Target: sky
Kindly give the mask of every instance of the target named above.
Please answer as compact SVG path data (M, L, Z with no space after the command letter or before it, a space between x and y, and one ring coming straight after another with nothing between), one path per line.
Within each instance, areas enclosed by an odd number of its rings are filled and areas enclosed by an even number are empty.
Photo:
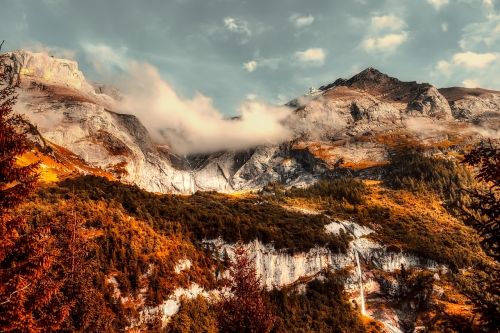
M113 74L125 71L130 60L148 64L181 96L188 99L201 95L208 97L218 111L227 116L238 114L238 107L247 100L257 100L275 104L283 103L315 87L331 82L340 77L347 78L368 67L374 67L401 80L429 82L439 87L452 86L482 87L500 90L500 0L307 0L87 0L0 0L0 40L5 39L3 51L23 48L77 60L81 70L93 81L105 81Z

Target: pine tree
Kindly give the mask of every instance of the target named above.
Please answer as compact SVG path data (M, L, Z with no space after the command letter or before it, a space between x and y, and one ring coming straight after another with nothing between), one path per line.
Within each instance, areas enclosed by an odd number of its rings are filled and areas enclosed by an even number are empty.
M483 247L488 254L496 260L500 262L500 149L491 140L481 144L465 155L464 163L476 168L477 172L475 177L479 184L476 188L466 190L471 199L470 203L462 207L462 212L466 222L477 230L481 234Z
M49 278L47 272L54 262L55 253L49 250L52 241L50 228L46 227L34 228L27 223L26 217L16 215L15 210L35 189L38 177L37 172L38 164L34 163L26 166L18 166L17 157L28 151L30 147L30 143L21 126L26 121L19 115L12 114L17 98L15 91L18 83L14 81L7 74L12 72L5 63L4 58L0 58L0 237L2 244L0 248L0 332L17 331L52 331L58 329L63 320L67 317L69 311L68 307L51 308L59 292L60 283L54 281Z
M470 201L460 207L465 223L477 230L481 237L481 244L486 253L496 261L496 267L483 266L484 274L475 274L476 284L482 287L477 289L470 287L471 283L466 283L465 293L475 305L477 312L481 314L481 321L483 326L493 332L500 332L500 323L498 319L500 315L500 273L498 266L500 259L500 149L497 143L490 141L482 143L465 155L464 163L474 168L476 172L475 177L478 183L476 187L463 190L468 194Z
M229 269L229 278L226 283L229 293L222 296L222 300L218 312L218 316L219 328L221 332L262 333L270 332L275 322L275 317L269 309L263 295L263 291L255 267L255 261L249 256L242 243L238 243L235 248L234 253L234 260Z
M71 306L71 311L62 328L65 331L86 331L112 332L115 318L112 312L106 304L102 293L96 289L95 282L99 274L99 268L94 256L97 244L86 234L85 221L78 212L84 210L73 193L72 199L61 203L61 211L54 216L49 216L47 223L51 224L56 241L54 247L65 252L62 256L57 258L55 266L52 272L55 279L62 281L61 293L65 296L57 307Z

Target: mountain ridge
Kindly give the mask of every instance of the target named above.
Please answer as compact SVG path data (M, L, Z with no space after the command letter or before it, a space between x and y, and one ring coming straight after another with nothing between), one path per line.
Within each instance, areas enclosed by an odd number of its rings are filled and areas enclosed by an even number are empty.
M380 138L389 132L412 136L423 142L428 139L423 133L433 128L441 128L438 132L439 141L455 137L461 142L480 139L481 135L473 123L486 123L494 135L498 134L488 120L497 121L500 110L500 94L489 92L475 95L468 90L442 90L449 96L453 95L451 102L435 87L427 83L403 82L371 67L348 79L338 79L331 84L320 87L319 93L298 98L292 105L296 111L285 122L293 134L289 140L277 145L259 146L241 150L183 156L175 153L175 147L158 145L151 137L149 132L135 115L125 115L112 106L117 94L106 95L107 89L92 86L85 78L75 61L53 58L41 53L18 51L3 53L7 65L3 70L8 72L12 81L19 80L21 109L31 122L37 126L46 140L71 151L92 167L100 168L125 182L133 183L149 191L191 193L201 189L228 192L259 189L272 182L282 183L287 186L305 186L333 171L335 165L343 164L354 171L386 163L389 146ZM460 126L466 128L460 134ZM423 128L420 132L415 128Z
M425 329L440 331L451 325L479 327L481 323L462 280L472 289L482 291L482 275L493 264L480 247L480 235L451 212L449 205L461 200L462 190L472 184L468 169L456 163L470 146L498 132L497 95L482 91L444 90L453 100L451 105L435 87L403 82L371 69L322 91L299 97L284 123L294 135L280 143L254 146L239 150L187 155L177 154L171 145L156 142L139 118L114 107L107 88L65 83L65 74L75 72L75 79L84 78L75 67L53 59L31 60L28 64L49 64L64 69L39 69L23 69L23 58L10 57L13 79L20 81L18 111L26 115L28 129L36 148L16 158L24 166L40 160L41 187L18 212L35 225L58 218L64 237L76 216L82 220L81 231L93 234L90 240L97 251L87 280L97 285L91 299L101 300L102 307L88 307L98 312L97 317L119 331L185 328L187 323L212 315L201 313L204 302L218 302L235 248L241 244L253 258L260 284L280 319L276 331L301 331L322 326L324 331L351 330L359 319L359 331L382 332L404 332ZM446 103L450 111L446 118L434 111ZM291 306L291 299L302 300Z

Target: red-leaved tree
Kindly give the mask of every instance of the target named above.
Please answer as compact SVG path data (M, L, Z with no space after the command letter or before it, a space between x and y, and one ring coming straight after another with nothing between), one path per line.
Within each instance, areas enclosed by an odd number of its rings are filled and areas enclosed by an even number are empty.
M465 222L475 228L480 234L485 252L500 263L500 146L490 140L479 145L465 155L463 163L473 167L476 172L475 177L479 185L474 188L466 190L469 195L471 202L463 207L462 213L465 218Z
M242 243L238 243L235 248L234 253L234 259L229 268L229 277L226 282L229 292L223 295L218 314L218 320L220 332L258 333L265 333L270 332L273 327L276 318L270 310L266 301L263 295L263 290L256 272L254 260L249 255Z
M52 304L56 301L60 288L60 284L50 279L47 273L52 265L56 254L49 250L52 240L50 228L46 227L37 228L29 225L26 218L16 213L16 209L35 189L38 176L37 172L38 162L25 166L19 166L17 162L18 157L30 150L30 143L21 125L25 120L19 115L12 114L17 98L15 91L17 84L8 74L12 72L5 63L5 57L0 56L0 238L1 242L0 251L0 332L14 332L52 331L57 330L69 313L69 306L53 308Z

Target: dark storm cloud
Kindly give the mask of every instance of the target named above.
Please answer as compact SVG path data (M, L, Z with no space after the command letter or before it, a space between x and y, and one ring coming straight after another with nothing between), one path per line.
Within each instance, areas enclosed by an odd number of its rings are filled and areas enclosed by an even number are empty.
M149 63L157 67L163 77L182 95L190 97L199 92L213 98L215 106L227 114L234 114L239 104L249 95L271 102L288 99L307 90L311 86L317 86L350 75L369 66L376 67L389 74L407 80L429 81L440 86L478 83L493 88L500 89L500 83L495 75L500 69L500 39L500 15L497 11L498 3L492 0L386 0L382 1L280 0L210 0L143 1L123 0L1 0L0 31L8 49L26 47L39 49L44 47L55 53L73 56L79 61L84 72L93 79L101 80L95 68L96 51L101 47L109 47L116 55L107 54L107 61L118 63L120 57ZM485 55L492 60L484 66L481 62Z

